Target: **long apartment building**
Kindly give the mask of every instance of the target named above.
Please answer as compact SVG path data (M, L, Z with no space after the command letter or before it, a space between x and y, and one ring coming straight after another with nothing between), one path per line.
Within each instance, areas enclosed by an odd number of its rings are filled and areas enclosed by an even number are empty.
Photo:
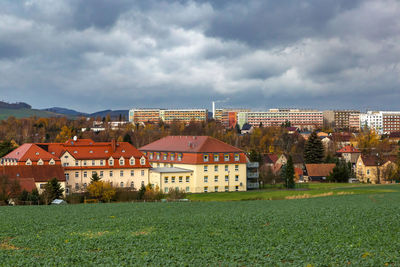
M113 186L122 187L138 188L142 185L148 184L149 173L150 165L145 156L138 150L130 144L126 142L95 142L90 139L71 139L63 143L49 143L25 144L21 146L2 158L3 166L12 165L16 166L20 165L31 166L33 168L45 166L63 169L65 176L65 185L66 193L73 192L79 192L85 189L90 182L92 176L96 173L103 181L110 182Z
M360 111L356 110L327 110L323 112L324 121L324 125L328 127L331 127L337 129L344 130L359 131L360 129Z
M168 136L154 142L140 148L140 149L147 157L153 168L150 175L150 183L167 193L171 188L177 188L184 191L197 193L210 192L246 191L247 178L246 173L246 165L247 159L245 153L241 150L211 137L205 136Z
M301 129L314 129L322 127L323 123L323 115L322 111L312 110L290 109L269 109L269 111L247 112L239 112L237 116L238 116L238 123L241 128L245 122L257 128L261 125L264 127L275 126L279 126L283 123L289 121L293 127L297 127Z
M133 123L140 123L144 124L149 123L156 123L162 121L168 124L172 123L174 121L180 121L185 123L189 123L190 121L194 121L199 122L206 121L208 117L208 113L207 109L131 109L129 112L129 121Z
M221 109L217 109L215 110L214 119L217 121L221 122L222 125L227 128L231 128L235 127L238 122L238 113L243 112L250 112L250 110L248 109L242 109L228 108L225 108Z
M366 126L371 129L375 130L379 134L390 134L391 132L395 132L400 131L400 111L367 111L367 113L361 114L361 122L360 122L362 127Z

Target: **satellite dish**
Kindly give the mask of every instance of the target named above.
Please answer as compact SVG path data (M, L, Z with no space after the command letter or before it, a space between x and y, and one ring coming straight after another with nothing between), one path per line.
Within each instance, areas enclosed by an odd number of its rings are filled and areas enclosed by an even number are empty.
M77 136L74 136L73 139L76 143L77 140Z

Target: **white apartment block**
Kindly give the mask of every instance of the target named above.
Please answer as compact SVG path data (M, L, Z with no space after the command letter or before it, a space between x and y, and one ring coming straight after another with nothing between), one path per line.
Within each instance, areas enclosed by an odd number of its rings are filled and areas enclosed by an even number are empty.
M400 131L400 111L366 111L368 112L360 115L361 128L366 126L371 129L375 130L379 134L390 134L391 132Z

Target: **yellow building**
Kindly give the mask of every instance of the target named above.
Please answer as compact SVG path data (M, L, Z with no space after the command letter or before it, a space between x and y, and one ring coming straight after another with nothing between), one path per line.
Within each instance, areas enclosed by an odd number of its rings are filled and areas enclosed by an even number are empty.
M178 187L187 191L196 193L207 192L246 191L246 165L247 159L245 153L241 150L211 137L203 136L168 136L145 146L140 149L147 157L153 168L150 172L150 180L156 182L160 177L165 179L157 184L164 189L169 186L171 188ZM186 184L186 179L190 172L192 174ZM179 185L179 177L182 177L182 185ZM178 168L181 170L175 169L162 169L165 168ZM170 180L175 177L174 183ZM168 176L168 181L164 178Z
M193 172L192 170L174 167L160 167L151 169L150 174L150 183L154 188L158 186L163 192L168 193L170 188L179 189L180 191L191 192L195 187L193 176Z
M377 184L375 183L384 183L388 182L393 175L396 169L396 164L394 163L397 157L393 156L387 157L380 159L375 155L370 156L359 156L356 165L355 171L356 177L360 182Z
M129 121L133 123L143 123L141 124L150 123L156 123L162 121L168 124L172 123L174 121L180 121L185 123L189 123L191 121L201 122L206 121L208 117L208 113L207 109L131 109L129 112Z

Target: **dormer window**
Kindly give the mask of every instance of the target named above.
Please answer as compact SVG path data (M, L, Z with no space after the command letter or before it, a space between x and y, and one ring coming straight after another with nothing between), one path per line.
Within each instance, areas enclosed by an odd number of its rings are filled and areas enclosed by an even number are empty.
M54 159L52 159L49 161L49 165L55 165L55 163Z
M114 165L114 161L111 157L111 159L109 159L109 165L112 166Z
M44 163L42 159L39 159L37 163L37 165L43 165Z
M79 152L75 151L74 150L74 154L77 154Z
M203 160L204 162L208 162L209 160L209 155L208 154L204 154L203 156Z
M237 161L239 161L240 157L239 154L235 154L234 156L234 160Z
M177 159L179 160L177 161L181 161L182 159L182 153L178 153Z
M125 163L124 157L123 159L122 156L119 160L119 165L124 165Z
M173 153L171 153L170 157L171 161L174 161L175 159L175 154Z
M153 159L153 153L149 153L149 158L152 159Z
M39 155L39 152L34 153L37 155Z
M218 154L214 154L214 161L218 162L219 160L219 155Z
M26 162L26 165L32 165L32 162L29 158Z
M129 163L130 161L130 165L135 165L135 161L134 157L131 157Z
M88 152L92 154L94 152L91 150Z
M145 157L142 156L140 160L140 165L145 165L146 164L146 160Z
M229 161L229 154L225 154L224 157L224 161Z
M156 155L156 159L159 160L160 158L160 153L157 152Z
M122 153L125 153L125 150L122 150Z
M163 153L163 160L167 160L167 153Z

